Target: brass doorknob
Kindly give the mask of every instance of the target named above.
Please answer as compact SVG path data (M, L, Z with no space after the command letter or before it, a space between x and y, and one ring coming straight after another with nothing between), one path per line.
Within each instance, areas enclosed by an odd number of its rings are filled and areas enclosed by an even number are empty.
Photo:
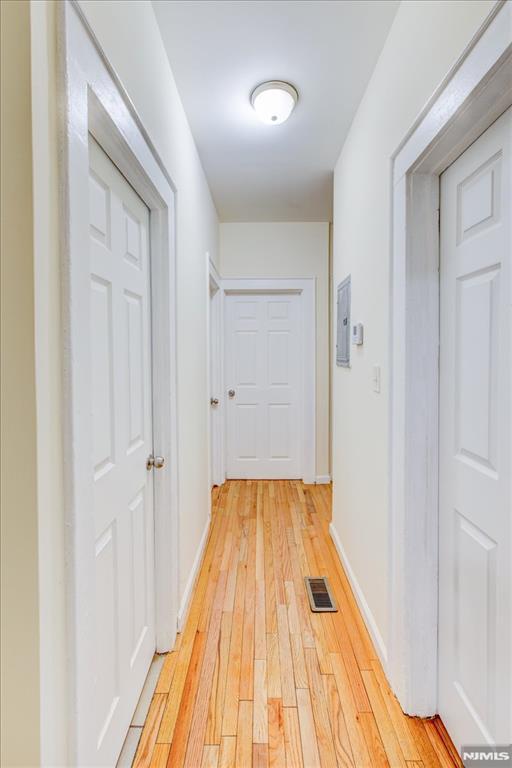
M161 456L153 456L152 454L147 458L146 467L149 472L153 468L158 469L163 468L165 464L165 458Z

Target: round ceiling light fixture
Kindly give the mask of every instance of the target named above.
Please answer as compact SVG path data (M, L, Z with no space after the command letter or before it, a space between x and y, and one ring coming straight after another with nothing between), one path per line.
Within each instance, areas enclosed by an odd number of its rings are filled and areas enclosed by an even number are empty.
M290 84L283 81L269 81L261 84L255 88L251 95L251 103L257 115L262 122L271 125L277 125L283 123L288 119L296 104L298 99L298 91Z

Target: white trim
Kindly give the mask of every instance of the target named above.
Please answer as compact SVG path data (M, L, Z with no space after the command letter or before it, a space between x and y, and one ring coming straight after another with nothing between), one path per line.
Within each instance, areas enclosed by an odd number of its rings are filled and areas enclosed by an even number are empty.
M61 69L63 104L61 185L63 192L61 211L63 286L63 314L64 472L66 508L66 543L69 643L70 704L69 708L70 764L90 764L95 738L88 730L88 713L94 706L93 675L95 645L93 615L93 590L89 580L88 551L94 552L94 534L91 511L92 486L89 472L90 418L80 404L86 402L90 375L80 342L82 325L88 316L87 292L83 289L90 279L83 269L88 263L88 131L92 134L149 207L151 252L153 321L153 398L155 450L168 458L167 467L155 476L155 616L156 650L162 652L171 649L175 639L178 609L178 553L177 422L176 395L175 196L169 177L141 125L140 120L84 20L78 4L66 2L60 6Z
M211 286L210 266L211 261L209 252L205 253L205 291L206 313L206 373L207 387L206 410L208 461L207 467L208 481L208 488L210 491L213 485L212 460L212 439L211 418L209 400L211 389ZM212 505L211 492L208 495L208 521L210 521L212 512ZM179 625L179 612L178 614L178 627Z
M209 253L207 253L207 258L208 270L210 278L210 284L213 283L217 290L221 288L222 279L212 259L211 258Z
M474 89L484 83L500 59L505 54L510 44L510 30L512 23L512 11L509 3L500 0L496 5L468 47L435 94L412 129L394 155L393 179L395 184L407 173L417 171L415 166L427 150L433 151L450 122L460 110L469 106L474 97ZM500 10L499 22L496 16Z
M439 175L512 103L512 3L498 3L468 48L409 132L394 156L392 182L391 312L390 449L390 543L388 677L404 711L412 715L430 716L437 712L438 538L438 433L439 276L438 213Z
M375 618L372 613L362 589L350 564L338 533L332 521L329 527L329 531L333 542L350 584L355 598L364 620L376 650L383 665L386 666L387 662L387 649Z
M329 475L320 475L316 477L315 483L318 484L330 484L331 482L331 476Z
M224 419L225 402L224 379L224 335L223 331L224 295L222 288L222 279L208 253L207 256L207 347L208 353L207 367L208 391L207 407L208 441L209 457L208 461L209 483L209 488L215 485L220 486L225 482ZM215 329L215 374L212 376L212 351L211 347L212 337L210 332ZM213 414L210 402L211 395L219 398L219 403ZM209 503L211 515L211 497ZM214 429L211 423L215 423Z
M303 345L303 398L304 396L302 474L303 482L307 484L314 484L316 476L316 278L223 278L222 283L223 294L244 293L299 293L302 297L301 307L302 311Z
M202 563L208 541L210 529L210 518L208 518L204 528L189 576L186 583L178 612L178 619L177 623L178 629L178 633L182 631L185 625L191 600Z

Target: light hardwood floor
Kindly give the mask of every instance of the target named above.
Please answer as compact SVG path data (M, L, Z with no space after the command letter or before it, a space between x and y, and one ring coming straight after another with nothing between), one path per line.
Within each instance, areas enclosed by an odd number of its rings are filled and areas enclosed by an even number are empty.
M240 768L281 767L285 768L390 766L394 768L422 768L462 765L439 718L425 721L404 716L387 683L328 532L331 505L330 486L306 486L299 481L231 481L213 492L213 514L209 541L183 633L172 652L166 656L134 761L136 767ZM339 609L337 613L311 614L302 577L306 575L328 575Z

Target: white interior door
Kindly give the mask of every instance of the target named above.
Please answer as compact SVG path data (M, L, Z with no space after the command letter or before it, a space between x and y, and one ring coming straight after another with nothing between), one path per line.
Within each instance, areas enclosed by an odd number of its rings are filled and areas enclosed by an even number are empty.
M146 470L146 460L152 449L151 326L149 235L149 210L96 142L90 138L90 358L92 385L90 404L93 439L91 466L94 490L95 553L94 560L96 649L95 668L91 670L95 685L94 706L90 711L98 765L107 766L115 765L141 691L155 648L154 603L154 536L152 472Z
M506 112L444 172L441 179L441 346L440 369L440 465L439 710L456 746L511 742L511 738L511 528L511 294L511 110Z
M302 360L300 294L227 294L225 308L226 346L227 434L227 478L258 478L275 479L298 478L302 477Z

